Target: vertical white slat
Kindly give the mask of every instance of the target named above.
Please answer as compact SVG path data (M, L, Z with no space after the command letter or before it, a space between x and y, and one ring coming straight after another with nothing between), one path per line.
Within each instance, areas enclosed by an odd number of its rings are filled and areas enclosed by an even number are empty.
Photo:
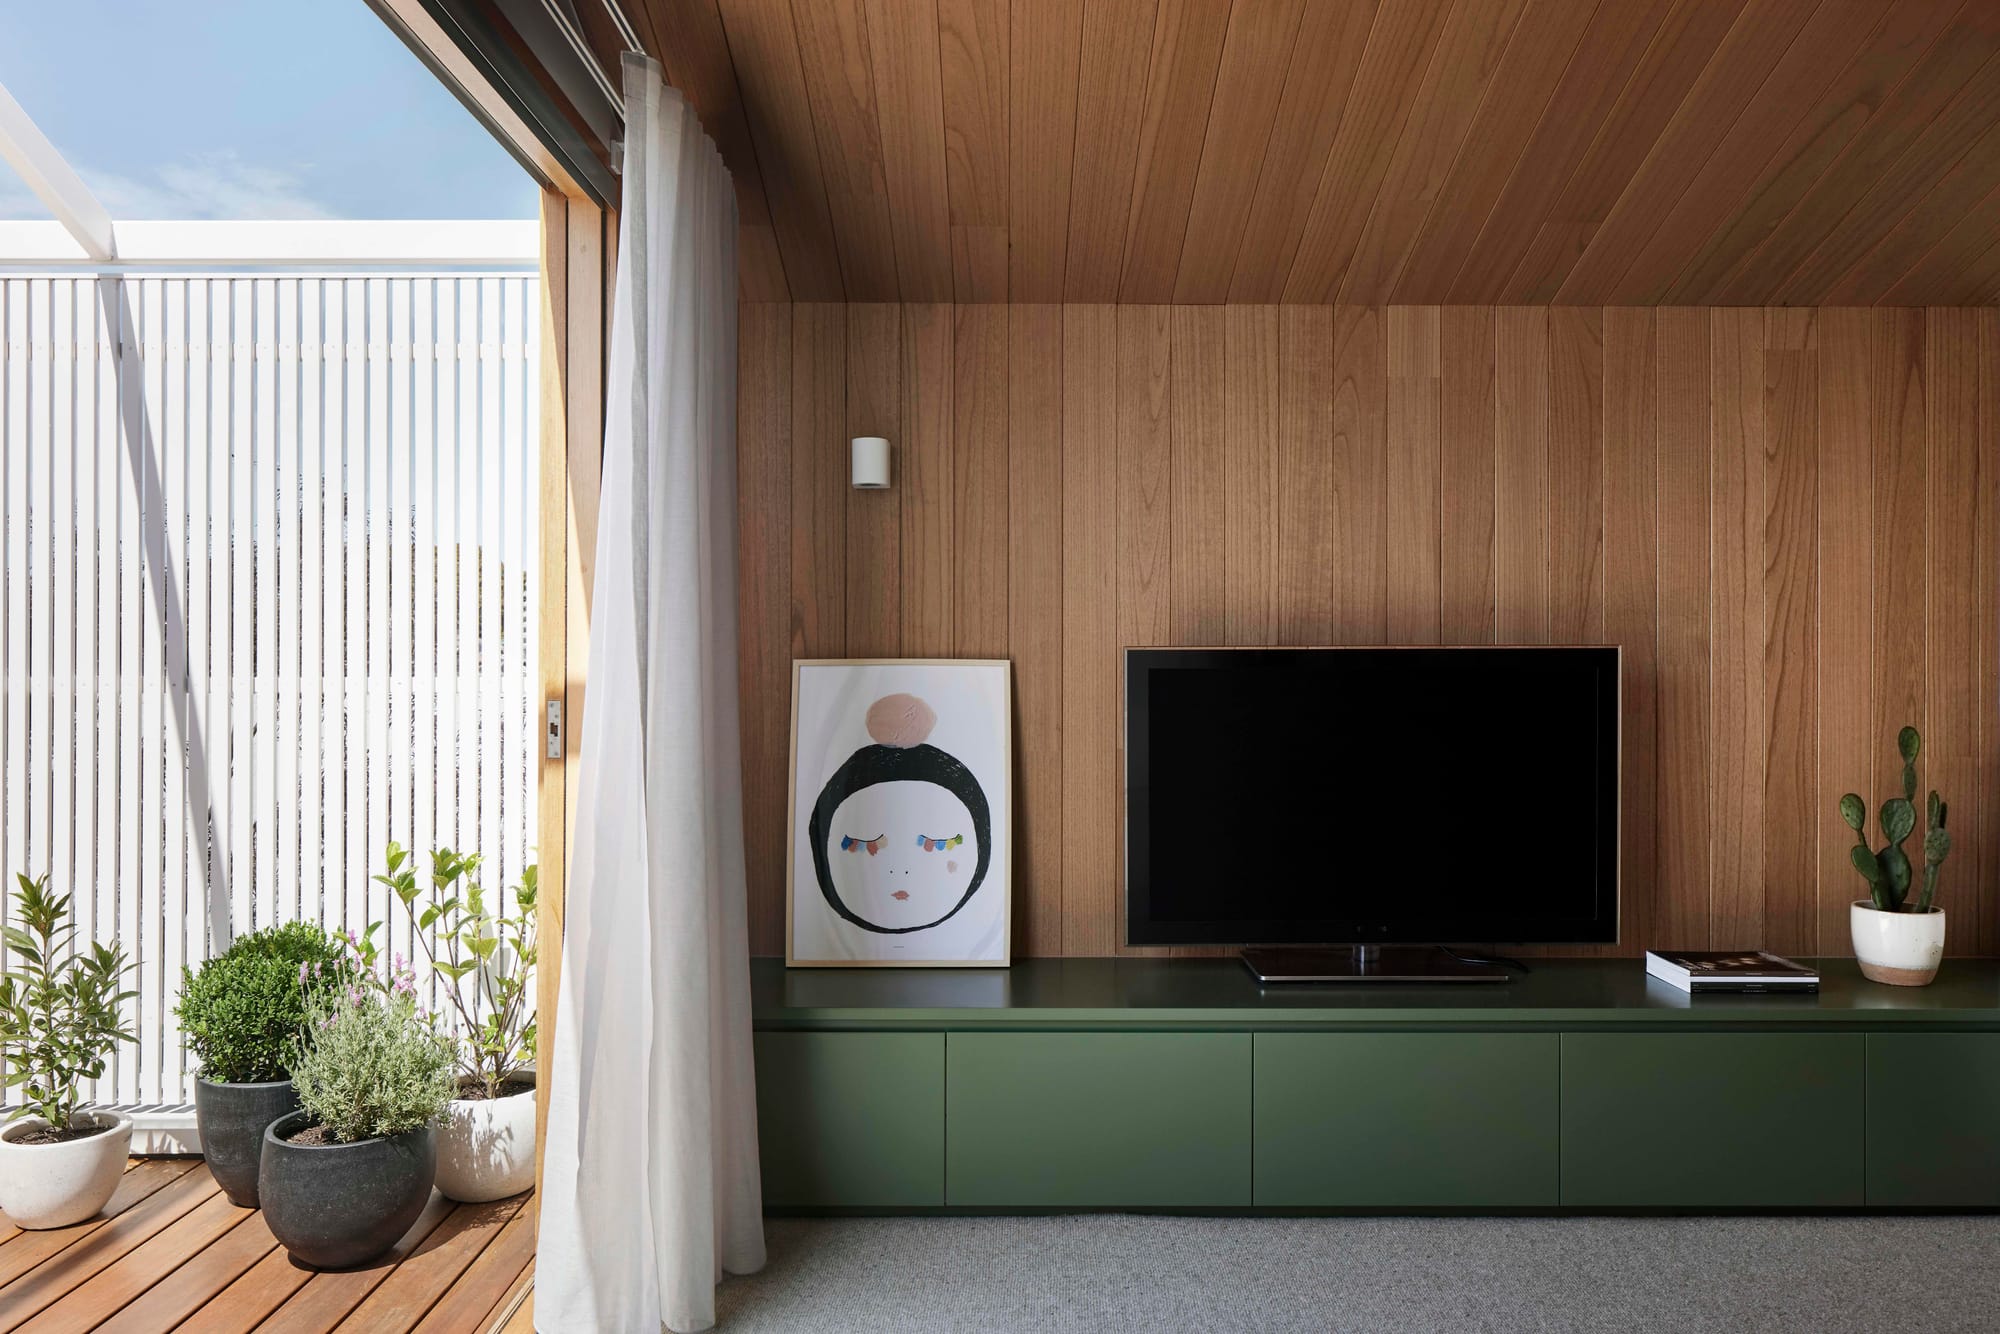
M188 823L186 796L187 754L187 649L184 617L187 415L186 283L182 278L163 279L159 291L162 321L160 361L163 381L158 413L149 418L145 469L160 493L160 535L156 545L160 558L154 572L155 608L161 624L163 671L159 682L162 698L163 796L159 971L157 997L149 997L155 1027L142 1051L142 1090L148 1102L167 1097L166 1072L178 1063L179 1027L171 1012L181 964L186 959Z
M437 688L437 525L437 363L435 317L439 280L425 276L414 281L410 335L413 365L412 495L411 499L414 621L412 633L413 758L412 795L413 846L424 852L438 843L437 745L436 740Z
M501 354L501 281L496 278L481 278L481 429L478 455L480 476L479 587L481 609L479 651L481 851L497 872L503 828L501 799L504 762L499 724L503 710L500 628L501 610L503 433L502 419L504 375ZM484 882L495 884L490 874Z
M254 279L252 356L253 360L252 499L251 528L253 595L250 605L252 624L252 752L254 919L259 930L280 920L284 875L278 856L277 831L286 814L277 782L277 607L283 596L275 531L280 492L275 468L281 452L271 447L276 431L275 284L271 278Z
M91 916L82 899L75 863L76 698L74 685L75 649L75 396L74 308L76 282L58 277L51 285L51 392L50 399L52 504L45 521L51 548L51 597L44 610L52 631L50 724L52 728L49 806L50 834L47 868L59 891L70 894L79 948L90 939Z
M414 618L410 507L414 464L411 454L413 401L411 331L411 279L398 277L387 281L388 321L379 340L386 345L386 404L388 420L386 463L387 508L378 516L387 551L376 545L370 559L385 557L389 583L386 613L375 618L385 643L386 667L379 686L387 729L395 744L385 745L381 758L388 797L387 823L380 843L371 850L378 870L389 838L421 850L420 833L413 820L412 762L415 743L412 699ZM414 952L407 914L385 888L379 893L386 949L406 959Z
M524 863L539 863L537 785L541 754L541 715L538 616L541 592L538 525L539 487L538 449L540 365L540 296L537 280L530 278L524 284L522 339L524 344L523 473L521 483L523 526L525 600L520 610L521 632L526 649L521 689L527 722L521 763L525 796L523 831Z
M368 612L366 507L368 458L367 293L365 280L355 279L345 282L346 324L343 352L346 393L346 451L344 559L346 584L344 682L347 735L345 761L347 776L346 927L358 934L370 924L367 875L371 836L367 818L370 778L365 705Z
M160 760L158 692L150 687L158 675L151 657L159 642L151 614L147 550L154 499L133 460L141 449L148 407L146 317L151 295L144 279L120 279L116 300L120 315L119 381L121 398L119 556L121 717L128 731L120 761L120 822L123 832L118 880L120 935L141 966L135 976L135 1022L143 1026L149 966L158 967L157 936L146 908L157 887ZM134 1101L139 1095L139 1054L122 1048L114 1056L119 1101Z
M457 763L459 848L475 852L481 845L479 767L479 670L480 664L478 580L479 445L482 427L479 283L474 278L460 281L459 369L457 585L459 666L456 681L460 698L459 745Z
M366 829L362 882L370 923L391 921L386 909L387 891L367 880L367 874L379 870L381 855L389 837L388 747L390 734L388 717L389 641L389 476L392 466L389 418L387 279L367 279L366 373L367 383L367 467L364 533L367 579L365 658L366 774Z
M527 534L533 525L523 492L525 465L525 367L523 342L525 282L519 278L502 280L503 298L501 361L503 376L501 449L500 562L500 611L495 620L503 672L498 691L498 748L495 758L502 780L500 863L501 876L495 879L496 901L504 911L512 911L511 889L522 870L525 835L535 821L527 799L526 769L519 760L529 742L523 692L528 638L520 619L526 566L530 563Z
M323 538L321 572L323 583L320 673L323 678L322 783L323 871L319 920L331 930L343 929L346 920L347 774L347 686L344 652L346 601L344 525L346 449L345 298L343 281L333 278L322 283L323 450L322 489Z
M254 721L255 618L254 483L254 280L233 278L229 283L230 316L229 365L230 438L230 495L229 548L231 556L230 675L230 867L233 934L240 936L257 928L258 882L268 876L267 868L255 864L254 831L257 812L253 783L255 742Z
M301 593L299 563L299 433L298 280L286 277L275 280L276 317L270 332L260 341L271 348L275 393L276 437L260 434L260 445L271 450L276 497L268 528L275 553L271 598L262 601L267 620L275 621L270 676L274 707L272 798L276 827L275 921L295 920L302 912L303 900L299 874L301 831L307 815L299 784L298 652Z
M212 877L214 730L210 724L212 586L211 477L213 461L210 421L212 382L209 281L198 278L184 281L187 349L185 451L186 485L186 557L182 583L188 682L185 704L185 742L188 756L186 837L188 899L184 921L187 965L197 965L211 955L210 927L218 888ZM184 1057L167 1070L168 1101L185 1102L191 1096Z
M233 486L232 284L226 279L210 279L205 282L205 303L208 315L206 456L209 533L207 710L204 715L209 762L210 839L208 850L208 878L218 896L220 931L211 931L211 952L225 951L242 924L236 904L246 889L230 859L235 815L233 776L236 758L232 712L232 677L234 565L231 537Z
M0 755L9 781L0 784L0 872L8 876L4 888L13 890L12 874L24 868L26 784L15 777L25 775L27 525L24 521L27 491L26 406L27 335L24 279L0 279L0 446L0 501L8 520L0 534L5 549L5 564L0 566L0 670L4 670L4 695L0 695ZM11 921L11 898L0 895L0 925ZM0 959L10 959L10 953L0 943Z
M301 905L299 915L304 920L318 920L325 888L323 877L324 812L322 610L325 591L322 580L326 498L322 395L324 368L320 279L309 277L299 280L299 322L294 341L299 355L299 497L297 545L299 555L295 636L299 674L299 773L302 829L299 844Z
M72 575L74 643L72 670L74 720L72 838L74 851L70 885L80 941L99 939L97 839L99 682L97 660L97 411L96 304L94 279L80 278L73 282L70 303L73 321L70 335L73 363L71 442L74 510ZM103 1091L94 1085L89 1096L99 1098Z
M458 408L461 359L458 344L458 281L446 278L438 283L436 301L436 488L433 505L435 528L437 679L435 843L456 849L460 846L458 816L459 719L458 560Z
M144 578L141 609L140 705L142 728L138 899L139 1031L145 1038L134 1055L134 1078L120 1095L155 1102L165 944L166 863L178 859L164 803L169 778L166 631L167 530L161 472L158 424L164 419L166 370L163 281L148 277L139 282L140 349L136 364L142 386L139 409L127 435L128 464L135 472L141 499L142 528L139 555Z
M52 606L57 592L52 586L54 442L51 410L53 358L50 343L50 280L36 277L29 285L28 462L29 493L28 706L27 834L23 859L31 874L40 875L51 871L50 825L51 745Z
M120 645L124 592L121 571L121 510L126 472L123 461L123 394L119 347L122 338L118 278L102 277L93 281L96 391L95 488L96 697L98 728L96 892L95 915L99 935L118 932L121 923L119 886L126 821L121 816L124 785L122 758L137 733L123 716ZM98 1097L105 1101L116 1097L116 1068L98 1081Z

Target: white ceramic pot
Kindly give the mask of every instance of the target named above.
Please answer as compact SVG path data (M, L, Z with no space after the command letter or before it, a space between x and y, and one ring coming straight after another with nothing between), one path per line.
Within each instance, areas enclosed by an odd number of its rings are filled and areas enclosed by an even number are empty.
M1933 981L1943 955L1946 924L1945 911L1934 907L1924 912L1885 912L1875 909L1868 900L1854 901L1850 911L1852 942L1862 974L1871 981L1893 985L1922 986Z
M536 1100L533 1089L496 1100L451 1100L438 1128L436 1185L445 1196L461 1202L483 1202L515 1195L531 1188L534 1182L536 1131ZM532 1084L533 1075L516 1075Z
M33 1230L58 1228L81 1222L98 1214L113 1195L129 1157L133 1126L127 1117L108 1112L80 1112L76 1122L111 1126L108 1130L85 1138L47 1145L23 1145L14 1141L47 1124L39 1118L24 1118L0 1131L0 1208L17 1227Z

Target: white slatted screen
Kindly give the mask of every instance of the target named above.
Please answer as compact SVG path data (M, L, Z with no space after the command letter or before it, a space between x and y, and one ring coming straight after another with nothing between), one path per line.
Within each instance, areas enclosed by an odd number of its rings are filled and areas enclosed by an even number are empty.
M181 970L241 932L302 916L341 930L383 920L393 949L412 954L409 926L370 879L390 838L422 850L437 843L484 852L489 889L512 884L532 854L535 750L537 290L532 275L41 276L0 278L0 561L0 766L0 870L45 873L72 895L84 934L121 940L138 959L137 1048L123 1050L95 1094L101 1102L178 1106L192 1097L172 1008Z

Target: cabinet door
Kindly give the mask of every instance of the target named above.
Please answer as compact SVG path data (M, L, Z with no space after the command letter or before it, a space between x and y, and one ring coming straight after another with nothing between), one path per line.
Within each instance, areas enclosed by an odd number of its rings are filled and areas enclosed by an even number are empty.
M968 1206L1135 1207L1243 1206L1251 1203L1251 1035L1244 1034L1104 1033L952 1033L947 1053L947 1175L949 1203Z
M2000 1034L1872 1034L1867 1037L1867 1203L1871 1206L2000 1207Z
M1695 1034L1565 1034L1562 1040L1562 1204L1569 1206L1632 1207L1825 1207L1863 1204L1863 1037L1858 1034L1699 1033Z
M1255 1202L1260 1206L1381 1207L1552 1207L1558 1200L1558 1035L1549 1034L1388 1034L1259 1034L1255 1043Z
M759 1139L765 1204L775 1207L882 1207L941 1206L944 1202L944 1038L943 1034L765 1032L755 1035Z

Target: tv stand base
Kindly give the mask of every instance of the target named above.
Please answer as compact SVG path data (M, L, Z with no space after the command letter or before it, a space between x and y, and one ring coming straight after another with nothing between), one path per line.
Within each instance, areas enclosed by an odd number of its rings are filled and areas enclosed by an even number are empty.
M1507 982L1510 975L1498 966L1467 961L1437 946L1359 946L1341 947L1249 947L1240 951L1244 964L1260 983L1355 983L1400 982L1424 983Z

